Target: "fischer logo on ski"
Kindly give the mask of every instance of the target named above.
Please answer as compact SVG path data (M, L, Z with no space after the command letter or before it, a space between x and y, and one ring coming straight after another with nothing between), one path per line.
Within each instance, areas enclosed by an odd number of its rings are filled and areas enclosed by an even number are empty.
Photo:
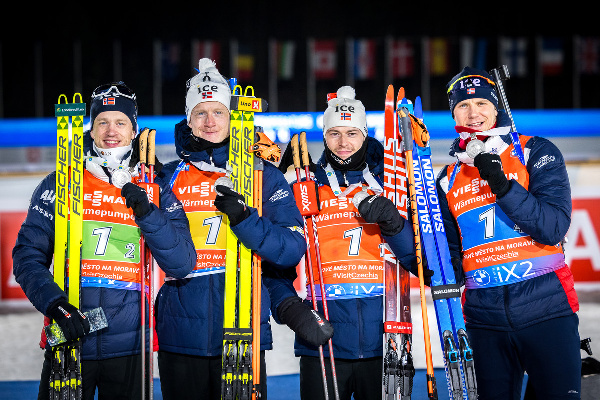
M78 308L80 307L81 269L81 249L83 218L82 198L83 192L83 118L86 112L86 105L82 102L81 94L77 93L73 97L73 103L69 104L65 95L61 94L55 107L55 115L57 121L56 180L54 265L53 270L54 280L62 290L66 291L69 302ZM53 353L49 386L49 399L81 399L82 391L80 356L81 342L77 340L72 343L58 345L52 348ZM69 140L69 125L71 125L71 140Z

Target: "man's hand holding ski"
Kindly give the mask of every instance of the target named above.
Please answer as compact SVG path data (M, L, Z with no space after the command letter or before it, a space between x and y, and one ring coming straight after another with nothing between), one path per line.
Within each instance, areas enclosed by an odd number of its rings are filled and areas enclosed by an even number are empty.
M232 189L233 183L227 178L219 178L215 184L215 190L217 194L214 204L217 209L227 215L231 226L236 226L250 215L250 209L245 205L244 196L238 193Z
M68 343L69 342L78 339L89 333L90 329L90 323L86 316L77 308L64 299L59 299L50 306L48 310L48 316L52 318L60 327Z

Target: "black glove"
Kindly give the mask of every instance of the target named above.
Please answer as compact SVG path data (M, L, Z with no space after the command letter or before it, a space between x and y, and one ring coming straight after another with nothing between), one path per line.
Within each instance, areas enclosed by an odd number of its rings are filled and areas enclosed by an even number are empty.
M68 342L80 338L89 333L90 329L90 323L86 316L77 308L69 303L64 299L59 299L50 306L48 310L48 316L52 318L60 327L67 341Z
M122 188L121 192L121 196L125 198L127 207L132 209L134 213L137 217L141 217L145 215L151 211L151 207L146 191L140 187L128 181Z
M227 215L229 219L230 226L234 226L240 223L250 215L250 210L245 204L243 195L238 193L226 186L222 185L215 185L215 190L217 194L214 204L217 209Z
M382 235L387 236L393 236L399 233L404 228L405 219L401 217L395 205L387 198L382 196L372 195L363 199L357 206L359 212L364 219L369 223L376 223L379 225Z
M139 147L139 141L140 135L138 134L132 141L132 152L129 163L129 167L132 168L136 166L140 160ZM155 155L155 161L154 170L157 175L164 165L159 161ZM142 128L140 132L144 130L149 128Z
M503 171L500 155L488 153L480 153L475 157L474 162L475 167L477 168L482 179L486 180L488 183L492 192L498 197L502 197L510 189L510 184Z
M433 270L429 269L427 259L423 252L423 256L422 259L423 271L424 285L427 286L431 286L431 279L434 274ZM416 269L417 273L417 277L418 275L418 264Z
M301 338L306 341L315 346L319 346L325 344L333 335L333 327L330 322L325 319L321 314L314 310L297 296L293 296L285 299L277 308L279 319L297 334Z

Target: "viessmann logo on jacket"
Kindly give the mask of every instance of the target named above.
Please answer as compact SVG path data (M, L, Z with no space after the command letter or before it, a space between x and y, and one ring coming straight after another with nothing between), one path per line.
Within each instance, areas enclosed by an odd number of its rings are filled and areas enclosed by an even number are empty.
M365 222L352 202L352 198L361 188L357 188L345 198L337 198L329 186L324 185L319 187L320 213L314 217L317 227L319 242L328 244L320 247L320 252L324 282L328 299L368 297L383 295L383 259L380 253L380 247L383 242L378 225ZM314 249L311 245L311 255L317 291L317 298L321 297L319 285L319 279ZM312 224L308 224L309 238L313 237Z
M496 203L496 198L485 181L481 180L476 167L462 164L460 170L456 175L453 184L446 195L451 212L458 222L463 252L463 268L467 277L466 287L472 289L505 285L529 279L555 270L564 266L564 256L561 245L550 246L537 243L511 220ZM529 176L526 168L517 158L509 156L514 146L510 146L500 154L504 171L508 179L513 179L527 190L529 182ZM448 169L448 175L452 172L453 164ZM531 138L522 136L525 142Z
M223 273L225 269L226 234L223 228L226 217L223 213L219 212L214 205L216 194L214 190L214 184L219 177L225 176L225 173L218 172L202 171L196 168L182 168L177 171L177 176L172 181L172 189L176 196L182 204L189 221L191 235L197 252L197 262L195 268L187 277L192 277L215 273Z
M140 290L140 269L141 265L140 254L140 230L135 221L132 211L126 207L124 198L119 194L121 190L92 176L89 172L84 171L84 188L83 205L84 209L82 251L82 287L105 287L117 289L134 290Z

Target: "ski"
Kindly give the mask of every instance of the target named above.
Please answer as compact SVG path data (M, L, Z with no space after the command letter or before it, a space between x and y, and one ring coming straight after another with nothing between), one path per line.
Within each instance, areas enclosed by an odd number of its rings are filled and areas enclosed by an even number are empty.
M407 184L408 188L411 219L414 232L415 250L417 260L420 291L420 299L424 336L427 386L428 398L437 400L438 396L433 367L429 327L427 308L425 294L423 267L423 253L420 228L419 217L417 213L417 198L415 178L416 171L414 170L413 157L413 140L409 117L409 105L408 100L404 99L398 103L396 113L398 128L398 135L401 140L402 146L402 151L406 159L407 177Z
M383 299L384 309L383 322L383 395L385 400L394 400L398 399L407 400L411 399L413 378L415 373L412 355L412 323L410 311L410 291L409 274L397 261L387 246L382 246L382 255L384 259L384 294ZM400 151L400 144L396 133L394 113L394 87L389 85L386 94L384 117L384 195L395 204L399 212L404 218L408 218L407 202L408 196L406 184L406 174L405 161ZM400 88L398 92L398 99L404 98L404 89Z
M252 272L253 256L251 250L239 242L226 220L226 256L222 372L222 399L247 399L260 397L253 373L253 361L257 365L256 359L260 354L260 348L253 349L253 331L252 318L257 318L260 322L260 314L252 316ZM255 135L254 112L262 112L267 103L254 96L254 88L247 86L242 96L242 87L232 82L232 97L231 106L228 175L233 185L232 189L243 195L246 206L254 207L254 154L249 150L253 147ZM260 329L260 323L255 325ZM253 300L260 302L260 298Z
M55 116L57 120L56 183L55 216L55 240L53 270L54 280L62 290L66 291L69 303L80 309L81 269L81 249L83 218L83 118L86 112L86 107L82 100L81 94L77 93L73 97L73 103L69 104L65 95L61 94L55 107ZM50 399L81 399L82 391L80 355L81 347L80 339L70 343L60 344L52 348L53 353L49 388ZM69 141L69 126L71 132Z
M460 288L456 281L452 265L437 193L429 142L429 135L423 123L423 116L420 98L416 97L414 105L414 113L405 107L401 117L401 123L404 135L413 140L413 169L416 206L422 243L429 269L433 271L430 288L436 314L450 399L465 399L472 400L477 398L474 364L464 321L460 299ZM405 102L399 106L404 107Z
M140 242L140 259L141 263L140 274L140 309L141 343L141 358L142 374L141 391L145 398L153 399L153 373L154 329L154 302L153 259L150 250L145 244L144 239L142 235ZM137 184L145 190L151 203L159 206L159 186L154 182L155 150L155 138L156 130L145 128L140 132L139 139L140 173ZM146 350L146 319L148 320L149 342L149 348ZM146 301L148 301L148 318L146 318ZM148 379L148 386L146 386L146 379Z

